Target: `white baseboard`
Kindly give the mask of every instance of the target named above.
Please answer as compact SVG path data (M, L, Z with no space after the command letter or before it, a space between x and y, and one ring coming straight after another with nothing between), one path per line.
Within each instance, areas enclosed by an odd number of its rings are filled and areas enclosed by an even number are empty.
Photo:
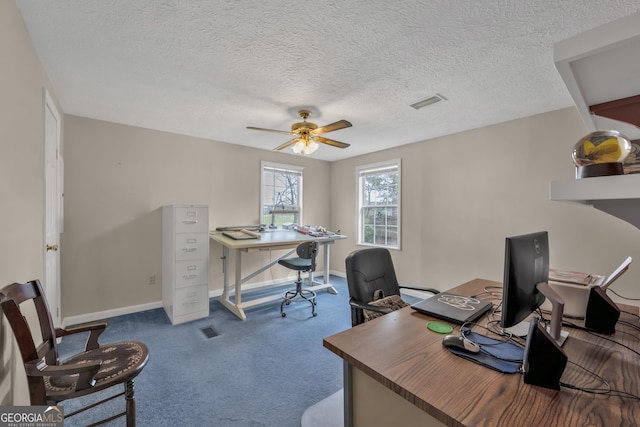
M62 327L84 323L98 321L118 316L130 314L163 307L162 301L158 301L137 305L129 306L97 312L65 317L62 321ZM290 277L281 279L268 281L247 285L243 285L243 292L248 291L261 289L267 287L284 285L291 281ZM222 289L217 289L209 291L209 298L214 298L222 295ZM331 271L330 274L340 277L346 277L344 273ZM230 294L234 295L234 288L232 287Z
M330 270L330 275L334 275L338 277L345 278L346 278L346 273L341 271L338 271Z
M117 316L129 314L162 307L162 302L160 301L155 302L132 306L123 307L115 309L66 317L63 318L62 322L62 326L65 327L89 322L93 322L102 320Z

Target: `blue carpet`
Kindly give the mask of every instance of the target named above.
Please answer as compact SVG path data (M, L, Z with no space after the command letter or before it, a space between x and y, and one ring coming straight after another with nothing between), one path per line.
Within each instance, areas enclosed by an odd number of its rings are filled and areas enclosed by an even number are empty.
M322 339L351 327L346 279L332 276L331 281L340 294L334 295L322 291L317 295L317 317L312 317L309 303L295 303L285 308L286 318L280 316L280 300L246 309L247 320L242 321L228 311L215 298L210 301L210 317L179 325L171 325L163 310L158 309L112 318L99 342L105 343L128 339L142 341L149 347L150 357L149 363L135 381L138 426L240 426L299 427L304 410L342 388L342 360L322 346ZM65 421L65 427L85 425L124 408L124 399L119 399ZM83 339L65 339L60 347L61 358L81 350L84 343ZM84 398L62 403L66 413L94 399ZM201 329L212 327L218 335L208 339ZM124 418L105 425L124 426ZM279 294L284 288L272 288L265 292ZM243 294L243 300L265 294Z

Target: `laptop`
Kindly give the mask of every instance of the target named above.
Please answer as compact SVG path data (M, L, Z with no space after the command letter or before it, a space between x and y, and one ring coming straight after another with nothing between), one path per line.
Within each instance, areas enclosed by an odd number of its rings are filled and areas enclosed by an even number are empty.
M466 322L473 322L479 318L492 308L492 302L486 300L443 292L432 297L411 305L411 308L421 313L448 321L453 323L462 324Z

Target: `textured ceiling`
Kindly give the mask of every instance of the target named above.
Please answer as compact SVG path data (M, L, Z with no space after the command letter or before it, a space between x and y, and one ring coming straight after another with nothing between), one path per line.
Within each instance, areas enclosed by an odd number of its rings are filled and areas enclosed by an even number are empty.
M247 130L246 126L289 130L302 106L313 111L310 120L321 126L344 118L354 126L325 136L352 144L344 150L323 145L313 156L318 159L336 160L574 105L553 63L553 43L640 10L638 0L451 0L447 1L331 0L232 0L16 0L43 64L65 113L271 150L288 139L287 135ZM416 111L408 105L437 93L448 100Z

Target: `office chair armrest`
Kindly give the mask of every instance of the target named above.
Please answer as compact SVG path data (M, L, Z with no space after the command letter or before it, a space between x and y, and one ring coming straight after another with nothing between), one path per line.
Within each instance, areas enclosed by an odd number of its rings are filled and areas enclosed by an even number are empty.
M57 337L61 337L84 332L90 332L90 333L85 346L85 351L96 349L99 347L98 338L106 328L108 324L107 322L97 322L95 323L87 324L69 328L65 329L61 328L56 328L55 332Z
M75 390L82 390L94 386L96 381L93 379L102 365L102 361L89 360L85 362L79 363L60 365L48 365L42 360L40 361L33 361L25 363L25 370L28 376L48 376L52 377L61 376L66 376L78 374Z
M372 305L355 300L352 298L350 298L349 303L353 308L363 309L386 314L390 313L393 311L391 308Z
M399 285L399 288L404 289L408 289L412 290L429 292L433 294L438 294L441 292L440 291L433 288L426 288L418 287L403 285Z

